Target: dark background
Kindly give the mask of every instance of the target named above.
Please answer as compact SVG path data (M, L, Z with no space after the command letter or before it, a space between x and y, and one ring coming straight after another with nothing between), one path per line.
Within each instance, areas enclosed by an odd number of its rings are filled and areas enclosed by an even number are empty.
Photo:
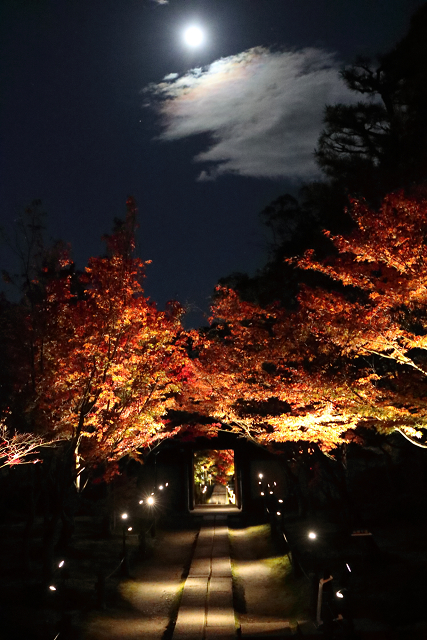
M187 323L198 324L209 307L209 298L218 279L236 270L252 272L265 261L267 240L257 215L271 200L289 190L296 191L298 185L286 179L269 180L227 175L212 182L196 182L201 167L193 162L193 157L207 146L207 136L203 135L172 143L153 140L160 128L154 111L143 108L141 90L150 82L158 82L170 72L183 73L194 66L205 65L255 46L297 48L316 46L335 52L343 62L351 62L357 54L373 55L389 50L407 31L411 14L422 3L415 0L207 0L171 0L167 5L148 0L2 0L0 13L1 71L1 140L0 225L7 228L27 204L38 197L48 213L48 235L69 242L78 268L83 268L89 256L103 252L101 235L110 230L115 216L124 216L126 196L133 195L139 207L138 254L145 260L153 260L147 271L146 291L160 306L173 297L191 308ZM182 44L182 29L195 18L209 29L209 43L192 53ZM2 245L1 268L15 269L10 251Z

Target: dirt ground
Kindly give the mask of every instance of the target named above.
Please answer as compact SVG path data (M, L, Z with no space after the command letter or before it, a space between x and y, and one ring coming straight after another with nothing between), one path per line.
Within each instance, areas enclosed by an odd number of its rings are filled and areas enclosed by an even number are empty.
M133 578L122 582L117 586L120 597L116 606L108 611L90 613L85 620L82 640L116 640L137 638L141 640L165 640L168 636L168 629L177 612L180 595L184 584L183 577L188 567L195 538L195 531L162 531L155 543L152 556L147 560L136 565L132 571ZM277 622L307 616L307 585L303 579L294 580L287 556L277 556L272 544L268 524L254 527L230 529L230 536L233 576L235 586L234 599L240 622Z
M117 587L119 596L114 606L105 611L93 611L84 619L81 636L82 640L117 640L138 638L138 640L161 640L170 622L176 616L180 594L183 587L185 571L188 570L197 530L187 530L163 531L159 532L151 550L152 552L149 558L134 565L131 569L132 578L121 581Z
M137 637L143 640L160 640L174 615L183 581L182 577L190 562L197 528L158 531L155 538L147 537L146 556L140 557L138 536L128 535L126 542L129 559L130 579L122 575L120 561L123 549L122 531L118 530L109 538L100 537L98 522L89 516L77 517L75 534L65 558L64 571L57 569L52 580L55 591L42 588L40 580L40 567L42 520L35 527L30 567L26 570L22 566L19 551L23 528L22 519L18 516L0 527L0 640L53 640L60 630L60 640L112 640ZM96 587L99 571L109 578L105 582L104 607L99 606ZM64 557L58 555L57 561Z
M54 640L64 620L71 620L70 633L62 632L59 640L169 640L172 622L176 616L185 576L190 564L198 528L188 520L181 528L158 530L156 538L148 538L146 557L138 555L138 536L129 536L127 543L130 556L130 579L116 571L122 550L121 530L106 540L100 536L93 517L77 517L77 530L66 558L66 573L57 572L54 579L58 591L44 592L40 585L41 522L35 532L29 570L24 570L19 554L19 543L22 536L22 518L10 519L0 527L0 640ZM425 546L427 519L423 518L407 521L371 517L371 530L380 555L372 558L356 549L353 542L328 521L291 520L286 524L290 535L303 554L307 549L306 532L315 525L318 535L312 554L305 558L307 571L329 567L334 576L335 586L340 589L340 577L347 561L352 569L352 593L354 615L364 632L363 638L382 638L404 640L427 640L427 629L425 612L427 557ZM241 623L277 622L307 619L313 615L311 586L305 576L295 578L287 556L280 555L271 539L269 525L244 526L235 522L230 528L230 536L235 608ZM105 609L97 605L95 585L99 569L111 577L106 581ZM369 636L373 628L376 635Z

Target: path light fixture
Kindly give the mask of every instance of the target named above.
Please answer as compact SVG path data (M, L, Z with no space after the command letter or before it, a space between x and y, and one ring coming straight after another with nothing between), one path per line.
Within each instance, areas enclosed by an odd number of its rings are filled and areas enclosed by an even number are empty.
M259 473L258 476L261 480L263 478L263 474L261 473Z
M61 560L58 565L58 568L62 568L64 566L65 562L64 560Z
M143 504L143 500L141 500L140 499L139 504Z
M128 518L128 513L122 513L121 516L123 522L122 537L122 557L121 572L123 576L128 577L129 573L127 553L126 542L126 538L127 532L132 530L132 527L126 527L126 521Z
M149 504L151 506L155 504L155 499L153 495L150 495L147 499L147 504Z
M313 540L317 538L317 534L315 532L311 531L308 534L308 538L312 539Z
M343 594L340 590L336 592L336 597L339 598L344 598L344 595Z
M57 590L55 586L54 585L50 585L49 588L50 591L55 591Z

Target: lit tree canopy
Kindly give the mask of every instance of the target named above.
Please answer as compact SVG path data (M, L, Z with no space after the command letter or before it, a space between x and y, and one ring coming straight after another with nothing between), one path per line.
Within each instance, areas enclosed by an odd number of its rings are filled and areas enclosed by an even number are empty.
M53 282L48 288L48 304L53 311L49 316L48 337L43 344L43 365L38 375L36 409L39 422L53 432L76 442L84 458L116 460L154 442L164 428L163 417L174 402L174 395L179 389L177 377L183 365L184 351L179 347L180 315L179 309L169 312L160 312L144 297L140 281L143 264L138 260L115 255L110 258L92 258L81 279L85 288L84 299L78 299L71 293L69 276Z
M354 201L350 212L358 228L346 237L340 236L330 237L340 255L318 263L310 251L298 263L301 267L322 272L345 286L340 292L305 288L299 298L307 322L318 341L337 350L342 357L351 358L353 369L359 373L357 384L353 381L352 390L364 405L365 418L373 419L377 426L386 430L401 427L413 435L421 435L420 429L426 428L427 324L427 249L425 243L427 227L427 201L424 191L410 197L401 193L387 196L378 211L371 210L364 202Z
M43 299L37 304L35 312L27 315L28 333L33 335L33 362L34 396L28 411L38 433L66 441L83 462L81 466L118 460L127 455L138 455L138 449L149 446L169 433L165 417L168 409L172 407L183 383L182 372L187 356L182 343L181 310L179 305L171 305L161 313L144 295L142 285L145 265L141 260L131 257L133 243L134 209L128 204L128 218L112 236L107 237L109 252L107 257L91 258L83 274L77 276L69 266L69 260L64 255L61 262L62 273L46 282ZM39 317L43 316L43 331L34 331L34 322L40 324Z
M420 437L426 425L427 325L427 251L424 240L427 230L427 201L422 193L408 198L401 193L388 196L378 211L369 208L364 202L355 201L349 211L358 227L348 236L330 237L337 251L335 256L317 262L312 251L296 262L300 268L314 270L330 277L330 287L301 288L298 311L289 312L278 305L263 307L242 300L230 289L218 288L211 330L200 339L199 354L193 365L201 393L193 400L199 412L212 416L235 431L262 443L289 441L317 443L324 450L332 449L353 435L358 426L371 427L386 433L398 429L411 438Z

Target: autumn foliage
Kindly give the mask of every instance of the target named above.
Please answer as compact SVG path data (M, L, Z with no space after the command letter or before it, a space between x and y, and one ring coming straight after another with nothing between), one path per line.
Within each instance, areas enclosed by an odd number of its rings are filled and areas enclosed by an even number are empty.
M354 438L358 426L371 427L384 432L400 429L409 437L421 437L426 424L425 395L427 331L426 287L427 283L427 252L425 241L427 226L427 201L422 193L409 197L401 193L388 196L378 211L369 208L364 202L354 201L350 209L356 228L349 236L329 236L336 249L335 256L317 262L312 251L294 262L298 268L314 270L328 276L329 283L317 288L301 287L298 310L290 312L275 304L264 308L243 301L230 289L218 289L211 331L201 339L198 376L204 385L205 400L197 400L199 409L211 414L237 432L263 443L290 441L316 443L325 450L332 449L348 438Z
M144 297L140 281L143 265L140 261L116 255L110 258L92 258L81 279L85 292L82 299L78 299L71 293L69 276L52 283L48 289L48 303L52 308L49 324L49 339L44 342L43 369L37 379L37 414L44 427L66 438L78 441L82 458L114 460L154 443L163 427L163 417L173 402L173 393L177 391L175 376L182 365L182 351L176 342L179 325L179 313L160 312Z
M134 207L128 205L127 221L107 237L108 256L90 259L83 273L77 275L66 253L62 252L59 267L49 274L40 273L39 281L31 283L39 290L35 303L27 308L22 339L29 355L18 380L18 393L26 402L27 422L38 436L64 446L69 460L74 459L74 475L80 474L82 470L117 461L127 455L138 456L138 451L151 446L171 431L165 419L168 409L172 408L182 383L182 373L187 357L182 341L181 308L176 304L169 306L166 311L158 311L153 303L144 295L143 286L146 264L132 256L133 245Z
M362 201L353 201L349 210L356 226L348 236L332 236L326 232L336 250L329 258L318 261L312 251L291 262L299 269L316 271L324 277L322 287L301 287L297 308L289 311L277 303L264 307L241 300L234 290L218 287L209 329L185 331L181 324L182 310L177 303L160 312L143 294L144 262L132 257L134 211L129 208L127 222L108 237L108 257L91 258L83 274L76 275L63 255L60 270L44 284L44 295L27 319L27 334L32 336L33 359L28 375L33 381L34 393L27 409L37 434L69 443L80 462L77 470L135 455L165 437L215 436L221 428L265 445L276 442L315 443L326 452L355 437L360 426L388 433L398 428L409 438L421 437L426 426L427 272L427 198L420 192L408 197L402 193L389 195L377 211Z
M425 193L419 192L409 197L401 193L388 195L378 211L371 210L364 202L353 201L351 214L357 226L354 232L346 237L330 237L339 254L336 258L318 263L310 252L298 263L301 267L322 272L343 286L340 291L332 291L303 289L300 299L304 321L311 326L312 335L321 343L338 352L342 358L351 359L351 367L339 373L351 390L354 411L359 415L360 421L373 422L377 429L390 430L403 427L407 434L420 437L426 425L425 401L427 366L427 249L425 241L427 228L427 202Z

